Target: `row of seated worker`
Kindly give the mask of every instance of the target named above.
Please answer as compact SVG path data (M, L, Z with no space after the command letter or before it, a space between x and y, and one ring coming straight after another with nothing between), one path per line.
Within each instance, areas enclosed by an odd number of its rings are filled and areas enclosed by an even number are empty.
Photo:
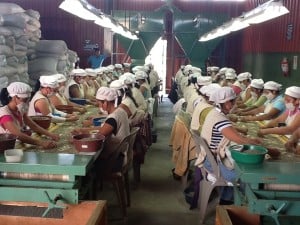
M1 90L1 98L2 106L0 112L0 133L11 133L16 135L22 142L39 146L46 148L55 148L56 142L60 137L41 127L32 120L30 116L50 116L52 121L56 123L73 122L78 120L80 116L84 116L87 106L75 103L69 100L82 98L92 105L98 107L101 113L108 116L118 108L123 108L132 126L139 124L147 117L148 112L147 97L143 93L141 88L137 88L136 85L141 87L143 82L146 82L148 76L143 66L137 67L134 74L126 72L117 79L110 82L109 87L97 85L97 79L102 73L98 74L97 70L85 69L73 69L69 76L58 74L40 76L34 92L28 84L21 82L13 82ZM114 106L108 110L106 102L99 98L101 92L105 88L112 91L117 95L113 95L106 101L114 102ZM100 131L109 125L108 134L112 133L116 134L120 126L116 121L109 124L109 119L100 127L95 129ZM36 132L47 136L51 140L45 141L39 140L27 134L27 129L31 129ZM74 113L67 113L56 108L58 105L70 105L73 109ZM92 98L86 99L85 90L89 90ZM152 90L145 88L149 97ZM91 91L97 88L94 97ZM105 136L109 136L105 131L101 131ZM77 92L81 95L72 95ZM86 84L87 88L83 88ZM91 88L94 84L95 88Z
M262 145L263 140L261 136L269 134L290 135L296 132L300 124L300 111L299 107L300 95L300 87L296 86L287 87L283 90L282 85L274 81L265 82L261 79L252 79L252 75L248 72L241 73L237 75L234 69L213 67L207 73L211 76L201 76L201 70L190 65L180 68L176 75L175 80L178 90L178 94L181 98L174 104L173 110L177 115L181 115L183 110L190 118L190 125L189 129L198 133L200 137L204 140L217 159L222 175L228 182L234 182L236 178L233 161L228 151L229 144L245 144ZM257 135L253 136L247 135L247 129L238 125L237 121L261 121L265 121L263 126L258 129ZM213 172L204 150L200 148L201 152L196 152L196 162L198 167L205 167L207 171ZM221 198L224 202L233 200L233 191L229 186L222 194Z

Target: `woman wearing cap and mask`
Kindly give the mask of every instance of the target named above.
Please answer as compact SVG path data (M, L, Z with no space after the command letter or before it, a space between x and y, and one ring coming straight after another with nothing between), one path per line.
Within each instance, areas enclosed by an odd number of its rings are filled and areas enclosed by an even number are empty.
M267 98L264 94L263 96L264 81L261 79L253 79L251 82L250 86L251 90L251 98L244 103L236 105L239 109L232 111L235 112L238 114L252 110L261 106L267 101Z
M73 98L84 98L85 93L84 92L83 84L84 82L84 78L86 75L86 74L85 70L81 69L73 69L70 74L71 78L67 83L65 90L65 95L68 99Z
M101 154L101 158L107 158L114 149L114 147L130 134L130 129L128 115L125 109L121 106L118 107L117 102L118 104L118 97L117 93L114 89L106 87L100 87L97 92L96 97L99 104L99 108L103 111L107 111L108 115L104 123L100 127L82 128L73 129L72 134L80 134L89 133L92 131L96 131L107 137L105 144L105 150ZM127 154L123 152L124 156Z
M232 108L235 103L236 96L232 88L228 87L220 87L215 92L211 93L209 101L213 102L218 108L213 107L209 104L201 106L203 107L197 110L199 117L194 120L196 124L192 128L193 130L197 130L202 138L206 141L208 145L210 150L215 154L218 159L219 164L221 173L225 180L232 182L235 181L236 175L234 169L233 164L226 154L226 146L228 146L231 141L238 144L259 144L261 140L246 137L239 134L232 124L230 120L225 116L230 112ZM206 155L204 151L199 154L202 156L202 162L200 159L198 162L199 164L203 163L206 168L210 171L212 170L211 166L209 162L206 158ZM222 196L222 200L227 201L231 201L233 197L233 193L231 189L229 192L223 192ZM201 107L200 105L196 107ZM203 122L201 125L201 120Z
M149 85L146 80L147 80L148 75L147 74L147 73L141 70L135 73L136 81L137 81L139 85L139 89L146 100L152 97L151 94L151 90Z
M10 133L16 135L20 141L26 143L40 146L43 148L48 149L56 147L56 143L54 142L59 140L59 136L51 133L44 129L38 125L27 116L28 104L31 94L31 90L30 86L24 83L20 82L13 82L6 88L2 88L0 96L1 102L4 106L0 108L0 133ZM54 141L43 140L36 139L26 134L27 126L37 133L43 134L53 139Z
M40 87L31 100L29 105L28 114L29 116L42 115L47 116L51 116L51 121L55 123L59 123L67 121L74 121L79 120L77 116L72 114L68 114L58 110L51 104L48 98L54 95L55 95L56 91L59 86L57 82L56 77L54 76L48 75L50 76L40 76L39 83L40 83Z
M140 90L135 87L136 80L134 74L130 73L124 73L124 74L120 76L120 80L122 80L127 87L128 88L131 90L132 96L135 100L138 106L137 107L138 109L143 111L146 112L147 110L147 104L144 97L143 96Z
M284 100L286 109L285 112L275 119L271 121L259 130L258 135L274 134L285 135L289 135L291 134L299 128L300 124L300 111L299 107L300 97L300 87L294 86L293 86L286 89L285 92ZM285 126L282 126L278 127L279 124L285 124Z
M72 102L64 96L65 91L66 77L62 74L56 74L51 76L55 76L59 86L57 91L56 91L55 95L49 96L49 99L53 106L55 107L59 105L67 105L72 106L74 111L82 113L85 113L86 111L85 107L82 106Z
M264 94L267 98L268 99L265 104L261 106L256 109L243 113L239 114L244 116L246 117L241 117L241 121L258 121L274 119L285 111L285 105L283 97L280 93L280 92L282 85L276 82L272 81L269 81L264 84Z

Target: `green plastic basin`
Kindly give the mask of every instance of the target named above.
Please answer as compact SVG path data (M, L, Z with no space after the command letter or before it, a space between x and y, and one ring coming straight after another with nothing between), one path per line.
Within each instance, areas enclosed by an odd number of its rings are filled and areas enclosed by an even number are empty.
M232 158L238 163L249 164L260 164L264 161L265 155L268 152L267 149L261 146L253 145L243 145L243 147L240 152L235 149L237 149L236 146L232 145L234 146L230 146L229 149L231 153Z

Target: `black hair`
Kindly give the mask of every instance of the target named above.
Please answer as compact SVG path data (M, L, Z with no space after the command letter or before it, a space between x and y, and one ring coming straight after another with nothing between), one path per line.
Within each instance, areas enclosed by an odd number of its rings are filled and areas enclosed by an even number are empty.
M135 83L134 86L134 88L135 86L138 90L140 87L139 83Z
M138 105L132 94L132 92L130 88L125 88L125 92L126 96L128 96L133 102L136 107L138 107Z
M0 93L0 100L3 106L8 104L12 98L11 96L10 98L7 88L3 88Z

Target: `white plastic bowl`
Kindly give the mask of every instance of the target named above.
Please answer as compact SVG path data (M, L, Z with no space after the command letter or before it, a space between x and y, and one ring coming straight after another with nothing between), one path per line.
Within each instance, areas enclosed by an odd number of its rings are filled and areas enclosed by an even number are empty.
M6 160L6 162L10 163L21 162L23 158L23 150L21 149L9 149L4 151L4 155Z

